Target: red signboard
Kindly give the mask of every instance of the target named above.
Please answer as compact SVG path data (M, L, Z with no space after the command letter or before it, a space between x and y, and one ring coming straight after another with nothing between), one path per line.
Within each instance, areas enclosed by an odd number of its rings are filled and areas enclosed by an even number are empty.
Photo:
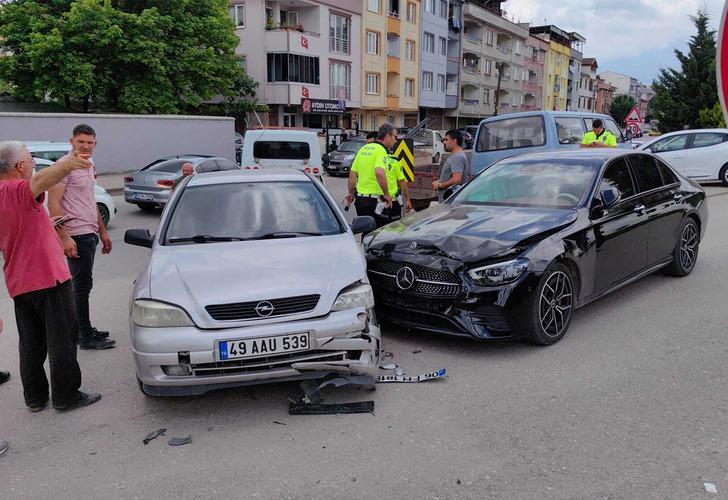
M724 6L721 23L717 48L717 61L716 68L718 84L718 92L724 118L728 123L728 110L726 106L726 97L728 97L728 22L725 21L728 14L728 0Z

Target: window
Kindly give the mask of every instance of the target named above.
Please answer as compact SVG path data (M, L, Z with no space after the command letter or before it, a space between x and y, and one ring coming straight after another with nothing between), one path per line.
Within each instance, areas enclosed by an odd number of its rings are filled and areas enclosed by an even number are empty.
M406 79L405 82L405 96L408 97L413 97L414 95L415 81L412 79Z
M437 91L440 92L445 92L446 90L446 78L444 74L438 74L437 77Z
M237 28L245 28L245 4L234 5L229 7L229 12L230 16L234 21Z
M299 24L299 17L297 11L287 11L281 10L280 13L281 24L288 26L294 26Z
M415 60L415 42L410 40L407 40L406 45L406 60L413 61Z
M377 130L376 120L376 116L375 115L371 115L370 120L370 128L372 131Z
M544 121L541 115L515 118L506 118L488 123L481 124L476 147L476 151L480 152L537 146L543 146L545 142L545 130Z
M395 116L393 115L388 115L387 120L388 123L392 125L396 125Z
M484 89L483 98L483 103L486 104L490 104L490 89Z
M342 100L347 99L351 99L351 88L350 81L351 69L349 63L335 62L331 61L329 64L330 70L330 99L338 99Z
M366 93L370 95L379 95L380 93L379 87L380 76L379 74L371 73L367 73L366 77L367 85L366 89Z
M725 142L726 138L726 134L716 133L700 133L696 134L693 134L693 140L691 148L698 148L711 146Z
M494 41L494 33L491 29L486 29L485 38L486 43L489 45L493 45Z
M260 159L280 159L299 160L310 159L310 149L309 144L305 142L279 141L255 141L254 145L253 157Z
M522 49L522 45L520 40L515 40L514 45L514 50L515 54L521 54Z
M380 55L380 35L378 32L366 31L367 49L367 53L369 54Z
M433 34L425 32L423 36L423 50L427 52L434 53L435 49L435 39Z
M440 55L445 56L447 55L447 39L443 37L439 37L439 51Z
M425 0L424 5L424 10L427 12L434 14L435 12L435 0Z
M620 158L609 165L606 169L600 184L599 192L608 187L612 187L617 189L620 193L622 199L630 197L635 194L635 188L626 162L624 159Z
M670 185L679 181L671 169L665 163L658 159L657 158L656 162L662 176L663 181L665 185Z
M330 37L330 51L335 53L350 54L351 21L352 20L348 17L335 14L330 14L330 21L329 33Z
M659 188L663 185L660 172L652 157L645 155L635 155L628 158L633 167L637 182L640 188L640 192L644 192Z
M485 59L484 62L484 74L487 75L491 75L492 73L492 61L487 59Z
M577 117L567 117L557 116L555 118L555 122L559 144L580 144L584 135L584 131L581 120Z
M432 91L433 89L433 73L431 72L423 72L423 77L422 90L428 91Z
M609 119L603 120L605 129L609 131L614 134L617 139L617 143L623 143L624 139L620 129L613 120ZM585 118L586 125L588 130L592 129L592 118Z
M367 5L368 10L377 13L381 12L380 11L380 0L368 0Z
M440 6L439 14L441 18L447 19L448 15L448 5L447 0L440 0L439 4Z
M315 84L320 84L319 63L319 58L292 54L269 53L267 56L267 82L291 82Z
M407 6L406 16L407 22L414 24L416 23L416 14L417 10L416 5L412 3L408 3Z
M682 134L676 136L668 137L655 142L649 149L654 153L658 153L674 151L685 149L687 144L688 134Z

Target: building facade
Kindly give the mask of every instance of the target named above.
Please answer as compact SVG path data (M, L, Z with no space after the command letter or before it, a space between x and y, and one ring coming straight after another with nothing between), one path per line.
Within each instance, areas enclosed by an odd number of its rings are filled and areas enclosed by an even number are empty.
M448 110L457 110L460 99L460 62L462 55L462 45L461 41L463 26L463 0L449 0L447 61L446 72L446 106L445 119L446 125L442 128L452 128L457 125Z
M569 68L567 82L568 91L567 97L566 110L576 110L579 97L579 82L581 75L581 70L583 55L583 46L586 40L583 36L575 32L569 33L571 46L569 58Z
M530 27L531 34L549 43L549 52L544 79L542 103L545 110L567 110L569 69L569 62L571 55L571 38L570 34L552 25Z
M249 75L258 82L257 98L271 108L266 119L269 125L321 128L328 126L354 128L352 111L360 108L362 92L361 50L359 44L362 34L361 24L362 2L358 0L318 1L302 0L230 0L230 14L236 24L236 32L240 40L236 53ZM304 113L302 103L305 98L344 102L345 110L341 123L338 116Z
M597 92L596 101L595 112L605 114L609 114L612 102L617 88L604 80L599 74L596 78L596 88Z
M543 88L544 76L546 73L546 66L548 59L549 47L549 43L542 39L530 34L526 41L526 50L524 57L525 78L523 82L524 98L524 102L521 108L524 111L531 111L543 109L543 96L544 92Z
M447 70L449 34L449 4L448 0L422 0L421 7L421 26L419 50L420 54L420 92L419 96L420 118L430 117L434 118L431 128L440 129L444 128L444 111L446 107Z
M580 77L578 85L578 98L576 104L576 110L581 111L587 111L594 112L596 108L596 80L598 65L596 59L592 58L584 58L581 65Z

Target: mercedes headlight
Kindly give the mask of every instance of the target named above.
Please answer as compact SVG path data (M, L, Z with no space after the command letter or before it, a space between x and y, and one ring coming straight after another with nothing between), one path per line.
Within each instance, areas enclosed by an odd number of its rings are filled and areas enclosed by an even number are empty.
M515 259L508 261L489 265L472 269L468 273L475 283L488 286L489 285L494 286L509 283L518 279L529 267L529 261L526 259Z
M370 309L374 307L374 298L372 289L370 285L361 283L357 283L342 290L333 305L330 311L337 311L358 308Z
M135 325L146 327L181 327L194 326L194 324L184 310L180 307L165 303L146 299L139 299L134 302L132 308L132 319Z

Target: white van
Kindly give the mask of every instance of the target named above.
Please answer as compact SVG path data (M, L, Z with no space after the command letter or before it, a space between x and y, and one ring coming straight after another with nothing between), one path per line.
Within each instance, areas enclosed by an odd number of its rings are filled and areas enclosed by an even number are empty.
M295 168L311 174L321 181L323 172L322 157L319 140L316 133L308 130L273 128L264 128L262 129L250 129L245 132L240 164L243 169L286 168Z

